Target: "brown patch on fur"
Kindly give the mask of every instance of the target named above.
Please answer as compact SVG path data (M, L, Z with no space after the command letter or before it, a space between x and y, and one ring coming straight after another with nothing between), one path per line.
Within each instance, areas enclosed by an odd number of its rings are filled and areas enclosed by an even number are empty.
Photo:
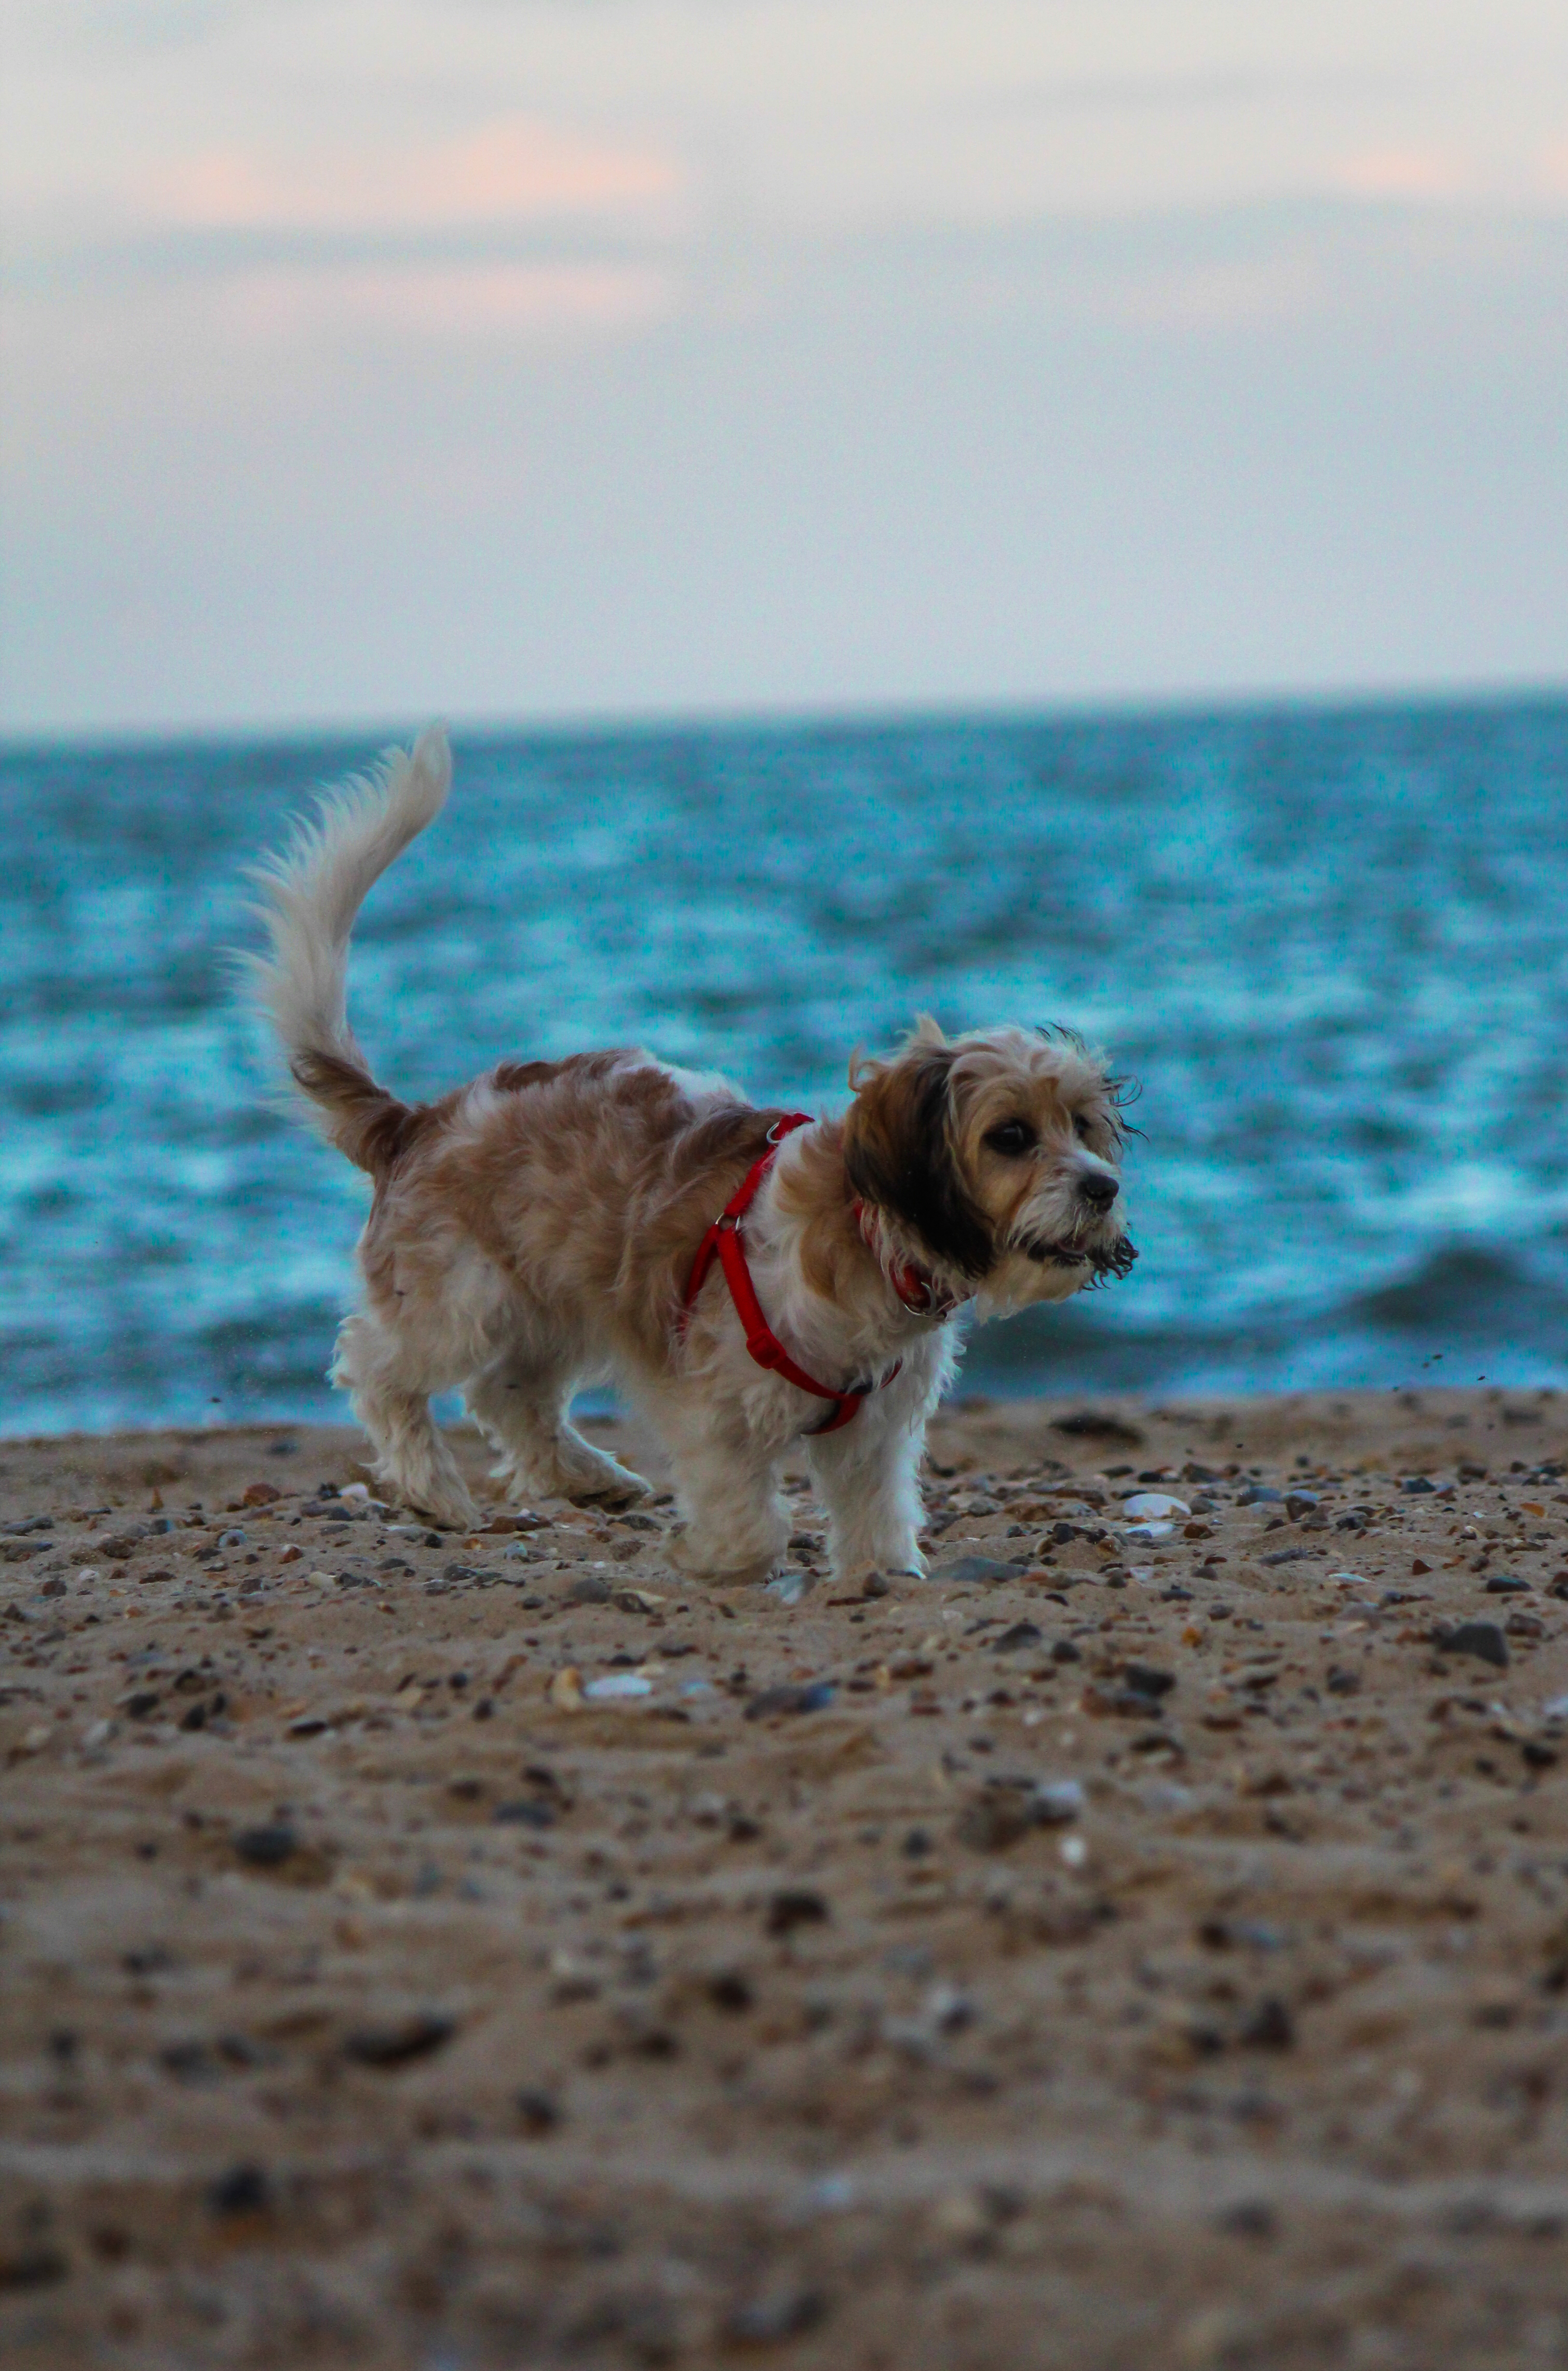
M850 1276L870 1259L854 1216L854 1188L847 1174L844 1151L845 1124L825 1123L801 1145L796 1162L779 1178L780 1210L803 1224L800 1246L801 1272L810 1290L838 1304L847 1300Z
M367 1071L332 1052L317 1049L300 1053L289 1066L296 1085L331 1114L332 1140L354 1164L379 1179L441 1116L443 1105L407 1105L376 1083Z
M934 1046L912 1048L892 1062L866 1066L856 1078L857 1093L844 1122L843 1163L854 1191L913 1231L936 1262L970 1279L982 1278L994 1261L994 1238L985 1214L970 1195L958 1164L954 1142L950 1089L954 1056L950 1047Z
M615 1315L616 1331L640 1361L667 1365L676 1343L675 1321L702 1236L768 1145L768 1132L784 1112L743 1104L699 1105L663 1070L621 1055L597 1053L550 1064L508 1064L478 1084L502 1090L488 1103L460 1090L384 1182L366 1228L360 1258L373 1301L394 1302L406 1293L432 1290L447 1263L452 1226L482 1253L523 1301L543 1314L559 1305L565 1290L589 1292Z
M502 1093L520 1092L547 1082L568 1072L581 1081L596 1081L607 1075L620 1063L628 1058L629 1049L610 1049L577 1055L558 1060L505 1061L496 1066L489 1075L492 1083Z

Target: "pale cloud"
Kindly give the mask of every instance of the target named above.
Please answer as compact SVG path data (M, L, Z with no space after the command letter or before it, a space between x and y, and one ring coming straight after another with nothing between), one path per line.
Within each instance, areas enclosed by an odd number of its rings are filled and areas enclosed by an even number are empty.
M273 228L393 231L466 224L532 222L586 216L672 226L685 180L678 160L650 145L616 145L583 138L546 122L514 117L483 125L462 138L411 149L401 142L372 148L320 145L296 155L236 146L210 148L157 165L143 176L134 195L151 216L171 226L200 229Z
M1473 159L1458 151L1434 147L1397 146L1376 148L1338 160L1329 170L1330 184L1355 196L1423 201L1441 200L1473 192L1480 176Z
M562 262L529 264L401 266L366 270L309 271L277 269L237 273L225 286L218 308L220 320L243 341L267 346L296 346L309 351L360 336L515 342L624 335L668 316L677 297L673 275L650 264Z
M159 722L179 717L1039 696L1231 684L1404 681L1560 668L1566 627L1562 274L1568 249L1568 13L1557 0L1328 0L1294 11L1215 0L0 0L0 198L16 293L9 333L0 574L17 591L1 648L14 721Z

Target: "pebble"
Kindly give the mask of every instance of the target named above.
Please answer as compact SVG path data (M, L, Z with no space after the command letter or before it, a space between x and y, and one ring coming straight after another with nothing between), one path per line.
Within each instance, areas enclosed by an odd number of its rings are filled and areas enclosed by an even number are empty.
M278 1822L242 1831L234 1836L234 1848L238 1858L248 1866L264 1869L277 1868L293 1856L297 1848L298 1840L294 1829Z
M765 1690L751 1699L746 1709L746 1718L750 1721L779 1715L803 1715L824 1709L833 1702L836 1689L830 1681L800 1685L784 1684Z
M1432 1634L1433 1643L1441 1652L1473 1656L1498 1668L1506 1668L1510 1659L1504 1634L1495 1623L1471 1620L1451 1627L1440 1625Z
M946 1584L993 1582L1019 1578L1030 1567L1019 1563L1002 1561L980 1556L968 1556L934 1569L929 1577L935 1582Z
M653 1682L644 1675L633 1672L612 1672L589 1681L582 1688L582 1695L586 1700L594 1702L633 1699L647 1696L653 1693Z
M1191 1506L1178 1498L1162 1492L1137 1492L1122 1501L1122 1513L1137 1522L1171 1517L1179 1514L1185 1518L1191 1513Z
M431 2055L450 2041L458 2029L454 2018L431 2012L421 2012L394 2023L354 2029L343 2039L343 2054L356 2064L381 2071L392 2071Z
M566 1603L571 1604L609 1604L612 1594L610 1584L601 1576L590 1574L582 1577L572 1583L566 1592Z

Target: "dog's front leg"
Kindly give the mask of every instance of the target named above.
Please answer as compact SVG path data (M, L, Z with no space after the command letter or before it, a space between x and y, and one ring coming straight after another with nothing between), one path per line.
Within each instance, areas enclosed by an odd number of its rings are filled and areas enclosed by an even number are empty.
M677 1572L693 1579L736 1583L766 1579L784 1556L790 1526L778 1489L779 1447L755 1438L729 1419L715 1424L710 1405L678 1411L665 1402L656 1417L670 1455L681 1528L667 1541L666 1556Z
M850 1423L834 1432L812 1437L807 1445L814 1480L829 1518L831 1561L835 1579L854 1584L871 1572L923 1574L924 1567L917 1543L922 1513L917 1475L924 1427L890 1396L868 1398Z

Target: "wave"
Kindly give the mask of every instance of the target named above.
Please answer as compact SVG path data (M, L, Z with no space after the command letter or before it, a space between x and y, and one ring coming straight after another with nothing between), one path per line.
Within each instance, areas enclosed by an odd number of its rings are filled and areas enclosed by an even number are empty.
M1434 1249L1393 1281L1317 1306L1292 1301L1214 1325L1179 1320L1151 1326L1106 1322L1098 1308L1040 1310L976 1332L965 1359L963 1386L1013 1397L1040 1393L1384 1387L1407 1382L1568 1384L1568 1288L1550 1272L1547 1244L1516 1252L1460 1241Z

